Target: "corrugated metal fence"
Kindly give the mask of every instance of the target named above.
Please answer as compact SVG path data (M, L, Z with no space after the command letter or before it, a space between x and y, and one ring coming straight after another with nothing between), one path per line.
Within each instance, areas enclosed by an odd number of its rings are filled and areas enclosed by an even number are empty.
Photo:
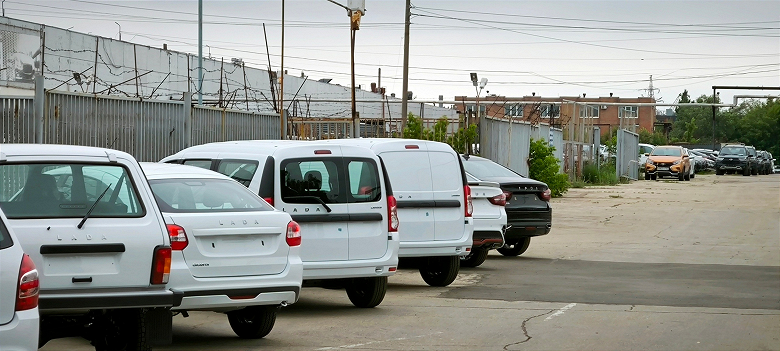
M182 101L144 100L133 98L122 98L75 93L47 92L44 106L43 125L43 143L94 146L116 149L130 153L140 161L156 161L191 145L220 141L250 139L279 139L279 115L260 114L211 108L190 107ZM33 111L34 98L0 97L0 113L2 117L0 134L4 143L35 143L35 119Z
M563 136L561 130L544 125L533 126L526 122L517 122L487 117L479 121L482 125L480 131L480 155L500 164L524 176L528 176L529 172L527 160L529 156L531 139L542 139L550 142L550 133L552 129L552 144L556 149L555 154L560 164L563 157Z
M33 118L34 114L33 99L28 97L5 97L0 99L0 115L2 119L0 122L0 142L5 143L25 143L34 141L34 122Z
M638 158L639 146L638 148L639 138L638 134L620 128L617 135L617 148L616 173L619 178L626 177L632 180L637 180L639 169Z

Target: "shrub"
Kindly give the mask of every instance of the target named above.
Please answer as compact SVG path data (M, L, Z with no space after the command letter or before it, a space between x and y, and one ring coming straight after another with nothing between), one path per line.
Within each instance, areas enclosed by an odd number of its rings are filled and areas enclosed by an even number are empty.
M589 162L584 164L582 172L582 180L591 185L616 185L620 182L616 174L616 170L614 164L610 163L604 163L599 167L595 164Z
M562 196L568 189L570 185L567 175L559 172L559 168L558 160L553 153L555 148L551 146L543 139L535 140L532 139L530 144L529 163L529 174L530 178L546 183L550 189L552 196L557 197Z

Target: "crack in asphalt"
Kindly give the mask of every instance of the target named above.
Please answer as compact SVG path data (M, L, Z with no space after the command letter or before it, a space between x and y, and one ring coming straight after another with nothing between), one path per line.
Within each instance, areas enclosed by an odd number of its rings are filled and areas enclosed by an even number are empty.
M528 333L526 325L528 321L535 318L551 314L552 313L557 310L552 309L545 313L529 317L522 322L521 327L523 333L526 338L527 339L517 342L508 344L503 347L504 350L509 350L507 349L511 346L516 345L524 343L528 341L532 338Z
M664 229L661 230L656 234L652 236L654 237L665 240L669 240L668 238L660 237L660 234L665 231L671 228L672 226L671 224L670 226Z

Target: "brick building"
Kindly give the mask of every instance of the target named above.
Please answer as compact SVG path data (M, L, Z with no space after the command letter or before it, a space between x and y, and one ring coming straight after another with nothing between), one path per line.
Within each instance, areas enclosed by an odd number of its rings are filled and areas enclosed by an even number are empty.
M481 114L486 116L529 121L535 123L540 122L558 126L567 124L573 117L584 118L594 118L593 125L601 128L602 136L621 126L621 118L625 129L638 131L642 128L652 132L655 121L656 111L654 106L636 106L637 103L655 103L654 99L648 97L628 98L614 97L611 93L609 97L597 97L591 98L582 96L568 97L546 97L536 96L510 97L491 95L479 98ZM455 109L461 114L467 111L471 117L476 110L476 97L455 96ZM475 120L470 123L479 123Z

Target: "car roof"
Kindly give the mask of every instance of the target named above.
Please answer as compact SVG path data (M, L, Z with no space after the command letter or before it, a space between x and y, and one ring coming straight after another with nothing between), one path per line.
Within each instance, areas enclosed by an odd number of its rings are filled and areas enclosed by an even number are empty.
M480 161L489 161L493 162L492 160L478 156L461 154L461 158L465 161L473 160Z
M230 141L209 143L190 147L177 153L178 154L193 152L225 152L268 156L273 155L282 150L294 150L297 148L309 150L314 146L332 147L335 143L327 143L321 140L314 141L294 140L239 140L237 141ZM345 145L347 150L342 148L342 152L346 151L350 154L365 155L375 155L371 151L361 147Z
M383 145L391 145L398 144L402 145L415 144L422 144L426 145L428 150L433 151L445 151L452 152L452 147L445 143L434 141L415 139L393 138L354 138L352 139L336 139L322 140L323 143L343 145L364 147L370 149L376 146Z
M70 156L105 157L109 154L128 159L135 159L130 154L118 150L96 147L86 146L51 144L2 144L2 149L0 149L1 157L45 156L53 156L57 157Z
M206 178L215 179L224 179L231 180L231 178L216 172L198 167L177 164L141 162L140 164L143 170L148 179L202 179Z

